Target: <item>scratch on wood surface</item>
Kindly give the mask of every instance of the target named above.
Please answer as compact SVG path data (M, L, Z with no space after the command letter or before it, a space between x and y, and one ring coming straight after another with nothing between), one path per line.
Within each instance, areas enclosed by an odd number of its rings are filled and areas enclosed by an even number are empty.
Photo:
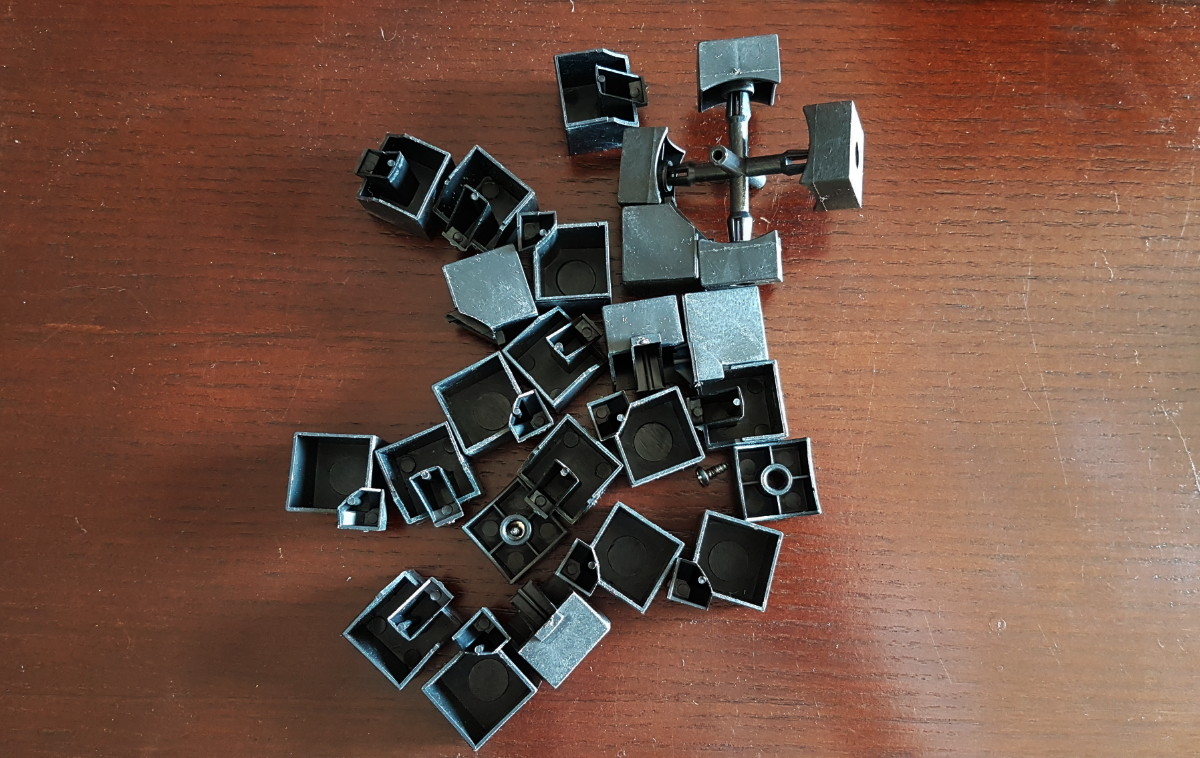
M1174 419L1168 412L1163 404L1160 404L1159 409L1163 414L1172 424L1176 430L1188 459L1192 472L1197 494L1200 494L1200 473L1198 473L1196 465L1186 439L1177 423ZM1190 511L1190 502L1188 508Z
M1057 425L1052 412L1049 395L1037 345L1030 318L1028 305L1032 271L1032 264L1030 263L1028 268L1023 296L1025 319L1029 332L1042 386L1042 390L1047 407L1047 412L1056 446L1057 455L1064 483L1064 491L1069 505L1074 506L1074 516L1078 518L1078 505L1073 503L1069 490L1069 485L1065 470L1065 464L1057 431Z
M940 664L948 680L953 684L954 681L948 671L948 670L940 653L940 649L936 642L936 640L932 634L931 626L928 617L928 613L923 613L926 622L927 630Z

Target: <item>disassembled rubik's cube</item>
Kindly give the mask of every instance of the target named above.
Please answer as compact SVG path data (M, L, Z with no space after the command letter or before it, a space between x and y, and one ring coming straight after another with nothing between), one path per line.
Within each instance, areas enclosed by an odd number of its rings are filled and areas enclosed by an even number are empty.
M551 580L523 585L503 622L486 607L463 623L441 581L404 570L350 625L343 634L399 689L408 684L442 646L453 639L459 650L421 689L476 750L534 696L543 678L556 689L610 629L610 622L586 601L599 586L644 613L665 581L669 599L704 611L714 598L765 611L783 535L760 522L821 513L809 438L790 439L778 366L769 356L758 285L783 282L781 239L775 230L755 238L749 197L770 175L799 176L821 210L862 207L864 135L853 101L805 105L810 147L764 157L748 154L751 103L773 105L781 74L778 37L773 35L699 43L699 111L725 104L729 143L709 148L706 163L687 163L665 127L640 127L637 108L647 105L647 82L630 71L628 57L603 49L558 55L555 62L569 154L620 148L623 283L631 293L660 295L613 304L607 222L559 224L555 212L540 211L534 191L478 145L457 166L449 153L409 135L391 135L359 159L360 203L374 216L427 239L440 235L467 256L443 267L455 309L446 318L496 345L497 351L432 386L447 421L390 445L371 435L295 434L286 510L337 513L338 528L381 532L392 518L441 527L465 517L464 503L482 494L469 460L504 442L540 440L511 483L461 527L508 581L515 584L566 538L623 470L632 487L696 466L712 451L731 448L741 518L706 510L690 559L681 540L619 501L590 543L575 539ZM675 189L717 180L729 185L728 242L709 240L678 210ZM563 409L602 373L606 362L614 393L587 403L590 431ZM695 471L702 486L730 467L724 463Z

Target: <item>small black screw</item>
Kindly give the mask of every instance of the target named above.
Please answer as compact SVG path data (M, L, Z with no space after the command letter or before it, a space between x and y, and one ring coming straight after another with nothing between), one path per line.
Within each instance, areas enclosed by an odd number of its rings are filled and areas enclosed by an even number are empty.
M728 469L728 464L721 463L707 469L703 467L697 467L696 472L697 479L701 486L708 486L712 479L719 475Z

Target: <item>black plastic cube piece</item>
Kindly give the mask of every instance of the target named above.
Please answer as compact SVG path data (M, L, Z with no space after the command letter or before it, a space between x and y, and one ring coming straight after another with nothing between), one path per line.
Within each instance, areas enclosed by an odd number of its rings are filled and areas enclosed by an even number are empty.
M740 88L745 82L753 85L750 97L752 101L770 105L774 103L776 87L781 80L781 70L778 34L750 37L705 41L698 44L698 108L700 112L726 103L726 97L730 87Z
M509 484L502 492L463 527L467 535L488 557L510 584L514 583L550 552L568 532L555 516L543 517L536 512L527 500L534 490L519 477Z
M683 542L621 502L617 502L592 542L599 571L599 585L644 614L683 548Z
M558 226L557 221L557 215L555 211L538 211L521 214L519 221L520 226L517 241L517 248L520 253L531 253L538 248L552 244L556 238Z
M444 221L433 212L444 177L455 167L450 153L409 135L388 134L378 150L365 150L360 159L355 173L364 179L356 198L369 213L410 233L428 239L432 238L442 231Z
M513 405L508 424L511 432L518 443L522 443L551 429L554 423L550 408L540 394L535 389L519 394Z
M711 450L730 447L740 443L750 444L785 439L788 433L786 412L777 361L769 360L727 367L723 378L700 383L699 402L703 404L707 398L737 397L740 414L735 416L719 413L721 402L706 406L703 420L697 419L693 412L693 422L703 429L706 449ZM708 407L716 407L717 413L708 412Z
M755 287L738 287L730 289L687 293L682 298L683 314L691 357L694 381L698 384L723 377L728 366L768 360L769 355L759 289Z
M599 572L598 565L592 545L576 538L554 575L583 595L590 597L598 585L599 579Z
M701 446L680 390L676 387L672 387L631 403L617 437L619 448L631 485L635 487L695 465L704 459L705 453Z
M578 155L620 147L625 129L638 126L638 104L645 104L645 82L631 82L627 76L630 71L628 56L602 49L555 55L555 66L569 155Z
M558 688L590 652L595 648L611 629L609 620L593 608L581 597L564 584L559 594L549 585L561 583L552 578L543 589L531 580L509 602L517 614L512 623L515 635L519 640L517 651L520 657L554 688Z
M632 205L622 208L622 279L625 285L635 290L651 290L676 291L699 286L698 241L706 238L678 209L672 201L653 205Z
M512 409L520 390L508 364L498 352L493 354L433 385L433 391L450 424L460 447L466 456L474 456L494 447L511 435L508 423Z
M455 637L472 646L460 651L421 688L423 692L474 750L478 750L526 703L536 694L541 678L517 657L510 654L505 631L505 643L493 650L474 652L476 646L489 647L494 640L485 634L473 634L482 620L493 629L502 628L489 610L485 616L481 610Z
M519 214L538 210L534 191L480 147L476 145L446 179L435 207L435 214L446 224L442 235L460 252L482 252L515 242Z
M611 378L615 389L645 393L661 390L678 379L674 370L676 352L686 353L683 328L676 296L667 296L632 301L606 306L603 313Z
M391 582L343 632L343 636L371 662L397 688L403 689L462 623L449 604L453 597L437 579L427 580L415 571L404 572ZM404 634L393 619L404 625Z
M560 307L570 314L595 311L611 302L612 294L608 225L606 221L589 223L557 225L554 238L549 244L535 245L532 257L532 267L534 274L534 299L539 309Z
M745 286L765 285L783 282L782 247L778 231L772 231L754 239L738 242L721 242L700 240L698 244L698 256L701 286L706 290Z
M668 599L706 611L710 606L713 595L713 591L708 579L703 570L695 561L680 557L676 562L668 585L667 594Z
M811 439L807 437L766 444L741 445L734 447L734 463L738 478L738 491L742 514L747 521L756 522L769 521L800 516L819 515L821 511L812 459Z
M381 487L385 486L405 523L412 524L428 519L431 513L456 506L461 513L461 504L479 495L481 491L473 472L453 436L449 424L442 423L375 451L375 458L382 475ZM440 491L432 501L428 496L434 473L427 478L420 475L435 470L442 471L436 482L446 482L454 502L449 503ZM451 514L439 512L434 521L440 521Z
M807 165L800 181L813 193L816 210L859 209L863 205L863 176L865 161L865 139L863 129L853 100L803 106L808 126L810 143Z
M598 399L588 403L588 409L597 438L603 443L609 440L615 440L629 407L630 403L627 395L622 391Z
M520 474L533 489L529 496L533 510L545 516L556 514L568 524L574 524L593 507L623 467L621 461L589 434L572 415L566 415L544 441L540 442L522 467Z
M674 195L674 187L666 179L666 172L675 167L682 165L685 152L668 139L668 127L640 127L627 129L623 140L618 189L618 203L623 206L645 204L657 204Z
M713 597L765 612L783 537L782 532L713 511L706 511L697 543L694 560L703 571L712 589Z
M511 244L456 261L442 267L455 310L447 314L448 321L459 325L497 345L502 345L518 333L539 314L517 250Z
M386 531L387 519L386 496L382 489L370 488L361 488L348 496L337 508L338 528L359 531Z
M540 316L502 350L508 362L538 391L554 410L559 410L597 376L603 359L597 345L602 335L600 329L584 315L573 320L560 308L555 308Z
M287 511L336 513L341 503L358 489L372 487L373 470L372 458L379 441L378 436L296 432L294 436L288 488L285 507Z

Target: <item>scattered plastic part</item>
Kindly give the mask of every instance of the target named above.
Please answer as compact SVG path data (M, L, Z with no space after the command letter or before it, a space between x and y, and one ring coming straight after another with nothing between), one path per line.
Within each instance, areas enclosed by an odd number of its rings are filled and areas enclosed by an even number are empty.
M589 414L597 434L597 439L603 444L613 441L612 447L606 446L611 451L616 449L615 440L629 407L629 400L625 392L618 392L588 403Z
M359 489L372 487L373 455L380 441L377 436L297 432L294 436L287 494L285 507L287 511L336 513L344 500Z
M811 440L807 437L766 444L739 445L734 448L735 468L738 474L738 493L743 517L750 522L770 521L798 516L819 515L821 511L812 459Z
M557 214L553 211L538 211L521 214L519 221L519 231L517 241L517 248L520 253L531 253L537 249L553 243L557 234Z
M778 34L751 37L705 41L698 43L698 111L703 112L713 107L726 104L729 92L747 82L753 85L750 97L752 101L767 105L774 105L776 87L781 80Z
M693 559L703 572L712 589L713 597L765 612L783 537L782 532L710 510L705 512Z
M403 689L462 623L448 603L454 598L437 579L426 580L415 571L407 570L391 582L343 632L343 636L371 662L396 688Z
M449 517L456 511L461 515L461 505L482 493L469 464L453 437L449 424L442 423L395 443L378 449L374 457L382 475L381 487L385 485L406 524L412 524L425 520L436 511L435 524ZM435 498L430 497L433 474L426 478L422 474L436 471L443 472L437 481L445 483L454 504L448 502L443 492L434 492ZM441 513L448 506L450 511Z
M477 750L535 695L541 680L522 660L509 654L507 633L488 609L483 609L454 636L461 650L422 687L422 691L470 745L473 750Z
M337 507L338 529L364 531L385 531L387 522L386 498L383 489L361 488L350 495Z
M726 366L769 360L769 356L759 290L755 287L740 287L729 289L684 294L683 299L683 314L691 357L694 381L698 384L724 377Z
M681 393L677 387L672 387L631 403L617 437L618 446L632 486L636 487L699 463L705 456Z
M480 547L509 583L514 583L550 552L568 532L553 514L547 517L538 514L528 502L528 497L535 491L519 476L463 527L468 537Z
M804 106L810 141L807 163L801 182L810 189L815 200L815 209L827 210L863 208L863 175L865 160L865 135L853 100Z
M683 548L683 542L621 502L617 502L592 542L599 569L599 585L644 614Z
M530 582L512 599L511 604L525 626L532 630L517 652L532 668L556 690L611 629L610 621L590 606L584 599L572 591L561 603L555 603L544 594L534 582Z
M445 265L443 271L455 309L446 315L448 321L459 325L497 345L503 345L539 315L517 249L510 244L500 248L468 257Z
M539 309L559 307L572 314L596 310L612 301L612 294L608 225L606 221L589 223L557 225L551 241L534 246L532 261L534 276L534 299Z
M433 385L432 389L464 454L469 457L477 455L499 444L511 434L508 423L512 408L520 391L508 364L498 352L493 354Z
M601 329L585 316L579 316L573 321L561 308L557 307L540 316L502 350L505 358L534 388L538 390L554 410L559 410L596 377L603 359L596 345L602 338Z
M699 240L706 239L671 201L654 205L633 205L622 208L622 276L624 284L633 289L679 290L697 286L700 280L697 248Z
M569 587L585 596L590 597L598 585L599 579L599 571L595 553L590 543L576 539L554 575L565 582Z
M518 443L522 443L549 430L553 424L553 417L548 406L540 394L534 389L519 395L514 402L508 424L511 432Z
M782 245L777 231L773 231L749 241L725 243L706 240L698 241L698 256L701 285L705 290L778 283L783 282Z
M533 511L545 517L555 514L568 524L574 524L593 507L621 470L622 462L589 434L572 415L566 415L544 441L540 443L523 465L519 477L531 492L526 496Z
M364 180L356 198L369 213L410 233L430 240L442 231L443 222L433 211L445 175L454 169L455 165L449 153L409 135L388 134L378 150L366 150L361 156L355 173Z
M704 572L696 562L681 557L676 560L668 586L667 595L668 599L703 610L708 610L713 596L713 591L708 579Z
M661 390L669 384L682 383L674 369L677 354L687 355L683 329L676 296L666 296L605 306L603 312L609 356L610 375L615 389L646 393Z
M667 180L668 172L682 164L686 152L669 140L667 127L638 127L625 130L621 157L618 190L618 202L621 206L644 204L658 204L673 195L674 187Z
M446 225L442 235L460 252L483 252L514 242L517 231L517 220L521 214L538 210L534 191L480 147L476 145L444 181L434 212Z
M689 404L693 423L703 429L706 449L711 450L739 445L786 439L788 432L786 412L777 362L770 360L726 367L724 378L705 382L700 385L698 398ZM696 416L697 403L702 409L702 419ZM735 399L726 404L719 401L723 399ZM710 398L718 401L709 403Z
M638 126L638 107L646 105L646 88L644 80L631 75L628 56L601 48L555 56L555 66L569 155L578 155L621 147L625 128Z

